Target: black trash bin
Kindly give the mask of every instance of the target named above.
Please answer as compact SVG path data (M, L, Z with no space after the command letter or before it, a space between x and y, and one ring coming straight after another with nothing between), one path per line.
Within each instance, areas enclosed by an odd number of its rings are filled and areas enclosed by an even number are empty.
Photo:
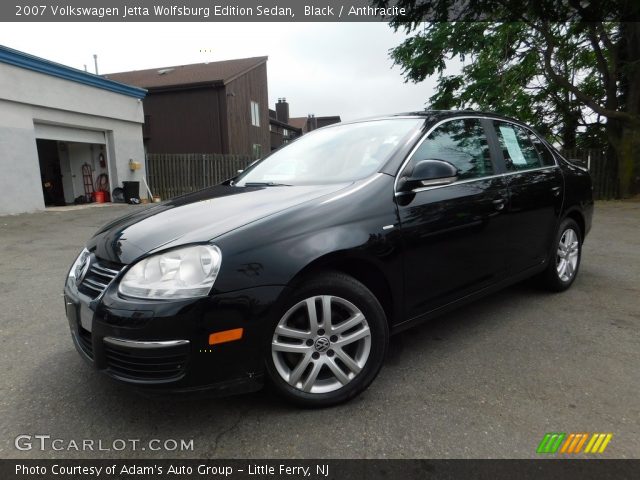
M140 189L140 181L123 181L124 196L125 202L130 203L140 203L139 189Z

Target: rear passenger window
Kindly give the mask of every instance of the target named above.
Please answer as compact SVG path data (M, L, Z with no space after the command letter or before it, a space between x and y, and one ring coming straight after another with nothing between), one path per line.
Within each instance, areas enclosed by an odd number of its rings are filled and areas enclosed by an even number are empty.
M542 161L543 166L553 166L556 164L553 155L547 146L534 134L530 132L529 135Z
M527 130L516 125L504 122L494 121L495 128L506 164L507 169L511 171L517 171L543 167L542 160Z
M459 169L459 180L485 177L493 174L493 167L484 130L479 119L461 119L449 121L436 128L423 142L413 155L410 164L410 168L418 162L424 160L443 160L449 162Z

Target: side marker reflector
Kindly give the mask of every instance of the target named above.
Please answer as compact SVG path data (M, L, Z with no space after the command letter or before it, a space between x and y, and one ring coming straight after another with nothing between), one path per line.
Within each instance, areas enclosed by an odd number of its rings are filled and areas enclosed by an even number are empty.
M243 335L243 328L237 328L235 329L227 330L213 333L209 335L209 345L214 345L238 340L242 339Z

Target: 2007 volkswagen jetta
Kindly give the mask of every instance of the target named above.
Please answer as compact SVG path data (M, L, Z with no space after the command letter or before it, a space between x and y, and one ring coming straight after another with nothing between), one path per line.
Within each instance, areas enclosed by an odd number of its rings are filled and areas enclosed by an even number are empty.
M569 288L578 273L582 243L590 228L593 208L591 180L587 171L567 160L530 128L512 119L484 113L428 111L339 124L314 131L257 162L229 181L120 218L97 231L70 269L64 290L66 311L74 343L82 356L99 370L121 381L151 388L172 390L213 389L226 393L256 390L267 378L286 398L308 406L324 406L346 401L367 388L381 368L390 334L533 275L555 292Z

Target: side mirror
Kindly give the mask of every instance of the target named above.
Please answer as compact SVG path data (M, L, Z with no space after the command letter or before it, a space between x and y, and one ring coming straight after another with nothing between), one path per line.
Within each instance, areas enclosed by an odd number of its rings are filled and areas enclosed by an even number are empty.
M446 161L433 159L429 159L418 162L413 169L412 173L407 177L400 178L400 187L402 191L411 191L418 188L451 184L458 179L458 169L453 165Z

